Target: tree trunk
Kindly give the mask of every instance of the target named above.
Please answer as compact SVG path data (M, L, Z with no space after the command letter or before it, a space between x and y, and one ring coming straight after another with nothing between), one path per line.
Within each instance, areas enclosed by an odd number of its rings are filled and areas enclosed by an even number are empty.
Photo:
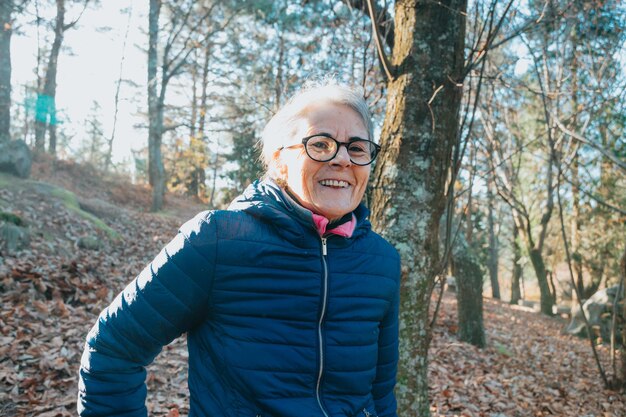
M462 234L459 234L458 242L454 250L454 254L452 260L452 271L457 287L457 304L459 332L458 336L461 341L470 343L480 348L485 347L486 343L483 321L483 273L473 250L467 243L462 240Z
M189 128L190 126L189 139L189 149L194 153L198 148L197 144L201 139L202 133L198 133L197 129L199 103L198 102L198 72L197 67L194 63L190 71L192 80L192 89L191 110ZM192 167L189 171L189 178L185 181L186 194L198 198L200 189L199 175L197 160L195 156L191 160ZM197 49L194 52L194 62L197 61Z
M159 211L163 205L163 198L165 190L165 174L162 160L161 149L161 145L163 129L163 104L162 100L163 94L158 94L158 66L157 47L159 27L159 20L161 0L150 0L149 21L148 77L148 99L149 117L148 160L149 182L152 187L152 200L151 211Z
M489 250L489 274L492 292L492 297L496 299L501 299L498 278L498 263L499 259L498 250L498 244L495 231L494 212L495 211L494 207L495 201L493 191L493 187L492 178L488 182L487 198L488 200L488 216Z
M549 286L547 273L541 247L541 244L535 244L530 223L530 219L517 214L514 208L513 213L516 220L516 224L529 255L540 291L540 300L541 312L549 316L553 315L554 296ZM540 235L540 242L543 240L552 209L548 207L542 216L541 225L542 229ZM549 193L553 192L549 186ZM551 205L550 201L547 205Z
M283 84L283 69L285 46L285 42L284 37L282 31L279 35L279 45L278 58L276 64L277 71L275 81L274 91L275 95L275 109L280 109L281 104L284 85Z
M162 160L161 145L160 137L158 142L152 141L154 160L152 166L154 178L154 181L152 193L152 200L151 211L155 212L161 210L164 204L165 184L165 172Z
M395 43L391 60L395 77L388 81L386 115L381 134L381 143L384 150L376 165L372 195L372 223L377 231L395 245L402 259L400 358L397 392L400 415L429 416L427 372L428 350L431 336L429 326L429 304L435 278L441 271L439 251L439 222L445 206L445 187L449 172L452 149L457 141L459 119L458 114L463 91L455 80L460 80L464 62L465 0L444 1L445 5L412 0L398 0L395 5Z
M198 110L198 75L197 66L193 64L190 71L192 82L191 91L192 89L191 110L189 126L190 131L189 134L190 138L194 138L197 134ZM197 53L194 53L193 61L195 62L197 59Z
M622 387L626 389L626 325L622 325ZM620 261L619 268L620 279L622 280L622 294L626 295L626 250L625 248ZM622 319L626 320L626 296L623 302L622 315Z
M38 152L43 152L45 148L45 132L49 129L49 142L48 151L51 155L56 156L56 126L57 122L56 107L56 98L57 76L58 59L63 40L65 20L65 0L56 0L57 10L54 32L54 38L47 65L43 89L38 95L36 106L35 137L35 147Z
M571 184L572 182L572 207L571 230L571 246L573 266L577 285L580 294L586 294L586 291L583 277L582 262L582 257L580 251L580 191L578 186L579 178L579 159L578 150L576 150L573 158L571 167L572 173Z
M572 202L571 235L571 251L576 285L578 288L578 293L585 296L586 292L583 276L582 263L582 257L580 251L580 201L579 178L579 150L576 143L571 166ZM572 130L579 131L578 121L579 103L578 97L579 69L577 47L580 41L578 38L576 29L571 32L570 40L572 49L571 65L572 78L571 85L571 99L572 113L571 122Z
M148 162L149 184L154 187L154 150L153 141L157 135L156 128L157 105L158 99L157 89L158 85L158 58L157 53L158 31L158 24L161 4L160 0L150 0L149 19L149 38L148 61L148 82L147 86L148 98L149 136L148 141Z
M540 304L542 313L551 316L553 315L553 304L554 297L550 289L544 260L540 250L534 247L529 250L530 259L536 275L540 291Z
M199 115L198 128L199 134L204 144L206 145L207 139L205 132L206 115L208 111L208 96L207 92L209 79L208 80L210 65L210 61L212 46L208 41L203 51L202 77L201 86L201 94L199 110Z
M5 0L0 3L0 98L0 144L10 141L10 120L11 98L11 56L10 52L12 29L12 22L11 17L13 5L11 0Z
M513 253L513 259L511 287L511 293L510 304L517 304L521 297L521 292L520 285L522 277L522 267L520 263L522 256L521 252L521 248L519 240L519 232L517 227L514 223L513 228L513 237L512 241Z
M210 195L208 205L209 208L213 209L215 206L215 200L214 202L216 191L216 187L217 175L219 159L219 147L214 155L214 160L212 170L212 182Z

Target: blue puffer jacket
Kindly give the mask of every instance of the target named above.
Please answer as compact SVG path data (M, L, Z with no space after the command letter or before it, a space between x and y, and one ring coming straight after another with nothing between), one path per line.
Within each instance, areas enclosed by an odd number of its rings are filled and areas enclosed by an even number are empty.
M366 209L361 206L355 211L357 226L351 239L333 235L321 240L310 217L295 208L272 182L256 182L226 211L203 212L182 226L178 234L123 292L101 314L88 336L81 363L78 410L82 416L146 416L145 366L151 363L162 347L188 331L190 416L235 417L275 417L396 416L394 389L398 349L399 257L394 248L370 229Z

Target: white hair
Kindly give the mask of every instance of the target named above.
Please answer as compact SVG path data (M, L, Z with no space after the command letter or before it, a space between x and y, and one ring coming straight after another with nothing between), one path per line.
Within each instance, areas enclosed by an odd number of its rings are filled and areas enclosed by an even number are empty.
M333 79L326 79L321 81L309 82L298 92L272 117L263 130L261 138L262 150L262 160L267 170L266 175L271 176L272 163L278 150L291 140L296 133L297 121L310 106L319 103L331 103L345 105L354 110L361 118L367 130L369 140L373 140L373 124L370 111L363 95L363 90L359 87L354 87L339 83Z

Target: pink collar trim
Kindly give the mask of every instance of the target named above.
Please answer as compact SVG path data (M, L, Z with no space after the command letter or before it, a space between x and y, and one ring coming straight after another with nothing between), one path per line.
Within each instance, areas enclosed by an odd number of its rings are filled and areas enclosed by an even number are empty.
M314 223L318 232L320 236L322 236L327 233L349 238L351 237L355 229L356 225L356 218L354 214L352 214L351 220L336 227L332 229L327 231L326 228L329 224L329 220L323 216L313 213L312 214Z

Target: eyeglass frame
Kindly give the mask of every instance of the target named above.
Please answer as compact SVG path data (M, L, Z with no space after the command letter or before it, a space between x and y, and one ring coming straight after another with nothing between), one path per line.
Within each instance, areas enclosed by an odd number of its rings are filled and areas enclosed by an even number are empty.
M329 134L325 133L320 133L302 138L301 143L304 147L305 152L310 159L317 162L328 162L333 160L337 155L341 146L345 146L350 160L354 164L358 166L366 166L372 164L377 157L381 150L381 146L370 140L357 137L349 138L348 142L340 142ZM328 160L319 160L312 157L309 153L307 146L307 142L314 137L319 137L321 136L333 140L337 145L335 152ZM369 162L363 164L353 161L348 148L349 145L358 141L363 141L371 143L374 147L373 156ZM297 145L293 145L289 146L284 146L280 148L280 150L291 147Z

